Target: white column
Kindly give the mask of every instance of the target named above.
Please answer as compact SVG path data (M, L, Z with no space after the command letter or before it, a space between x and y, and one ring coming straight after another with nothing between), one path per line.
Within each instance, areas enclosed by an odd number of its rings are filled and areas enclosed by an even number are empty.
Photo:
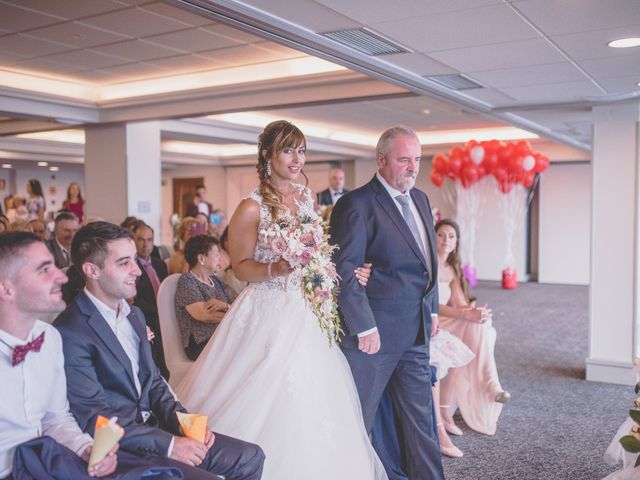
M594 132L592 159L592 202L589 353L586 363L588 380L627 384L635 383L635 379L631 372L633 358L640 353L635 348L638 316L639 262L639 181L639 134L640 106L636 103L593 108ZM571 219L567 218L566 228L571 228Z
M85 180L87 203L86 209L89 216L97 216L115 223L120 223L126 216L134 216L143 220L155 230L157 243L161 237L160 227L164 225L161 221L161 161L160 122L140 122L117 125L100 125L87 127L85 145Z

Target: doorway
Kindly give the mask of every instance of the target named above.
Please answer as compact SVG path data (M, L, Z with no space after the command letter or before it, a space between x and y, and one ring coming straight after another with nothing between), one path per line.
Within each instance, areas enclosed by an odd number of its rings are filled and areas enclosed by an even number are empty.
M195 195L197 185L203 185L204 181L203 177L193 177L189 178L172 178L173 200L173 211L178 212L181 218L185 218L187 208L190 202L193 202L193 198Z

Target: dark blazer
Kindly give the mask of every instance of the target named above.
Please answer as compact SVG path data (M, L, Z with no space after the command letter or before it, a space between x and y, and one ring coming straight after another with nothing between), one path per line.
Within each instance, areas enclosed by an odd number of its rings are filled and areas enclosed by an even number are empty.
M121 448L141 456L148 455L165 456L173 435L181 435L176 413L187 411L175 398L154 363L146 333L144 316L138 307L132 306L128 318L139 338L139 379L141 387L141 396L137 393L129 359L114 333L84 291L79 293L71 304L54 322L62 337L70 408L82 429L93 435L97 415L108 417L118 416L118 423L125 429L125 435L120 442ZM147 422L143 421L142 411L152 413Z
M421 343L426 343L430 333L431 315L438 313L437 272L437 258L435 250L435 238L431 210L426 194L415 188L411 189L410 194L420 214L420 220L424 223L431 248L425 259L395 202L375 176L371 182L342 197L336 204L331 217L331 242L340 246L334 255L338 273L342 279L338 300L346 335L341 346L348 348L357 348L358 341L356 335L374 327L378 328L381 338L381 352L401 352L411 347L417 338L421 338ZM359 286L353 271L365 262L372 262L373 272L366 288ZM427 261L432 265L428 270Z
M169 379L169 372L165 362L159 318L156 298L151 281L146 271L138 259L138 265L142 273L138 278L136 283L137 293L134 301L134 305L138 306L142 311L147 324L155 334L155 339L151 345L153 358L161 373L165 379ZM152 266L156 272L160 283L168 276L168 270L165 262L152 256L151 257Z
M68 263L65 260L65 258L59 245L55 238L55 234L51 239L46 242L48 247L54 258L54 262L57 268L61 269L64 268L69 267L70 263L70 258Z
M318 205L334 205L333 200L331 192L329 188L326 189L318 193L317 197L317 201ZM343 189L343 195L344 195L350 191L346 189Z

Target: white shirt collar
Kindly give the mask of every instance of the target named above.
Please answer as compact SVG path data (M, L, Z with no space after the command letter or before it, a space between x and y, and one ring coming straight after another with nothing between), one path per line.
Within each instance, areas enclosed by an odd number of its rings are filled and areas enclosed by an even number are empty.
M410 197L409 193L410 191L409 189L408 191L404 193L396 189L388 184L388 183L382 176L379 172L376 172L376 176L391 197L391 198L395 200L395 198L399 195L406 195Z
M0 346L5 347L8 345L9 347L13 348L19 345L24 345L31 341L35 338L44 330L42 321L37 320L27 336L27 338L23 340L16 337L1 329L0 330L0 338L4 343L0 342Z
M129 304L123 299L120 300L118 306L118 310L116 311L107 305L95 296L85 287L84 292L94 305L102 316L109 321L112 320L116 321L117 320L128 316L131 310Z

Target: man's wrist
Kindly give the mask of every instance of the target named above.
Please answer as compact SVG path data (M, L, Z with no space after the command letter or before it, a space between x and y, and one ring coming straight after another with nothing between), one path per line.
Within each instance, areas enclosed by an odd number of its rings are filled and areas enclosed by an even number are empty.
M365 336L369 335L378 331L377 327L373 327L373 328L367 330L359 333L357 335L358 338L361 338Z

